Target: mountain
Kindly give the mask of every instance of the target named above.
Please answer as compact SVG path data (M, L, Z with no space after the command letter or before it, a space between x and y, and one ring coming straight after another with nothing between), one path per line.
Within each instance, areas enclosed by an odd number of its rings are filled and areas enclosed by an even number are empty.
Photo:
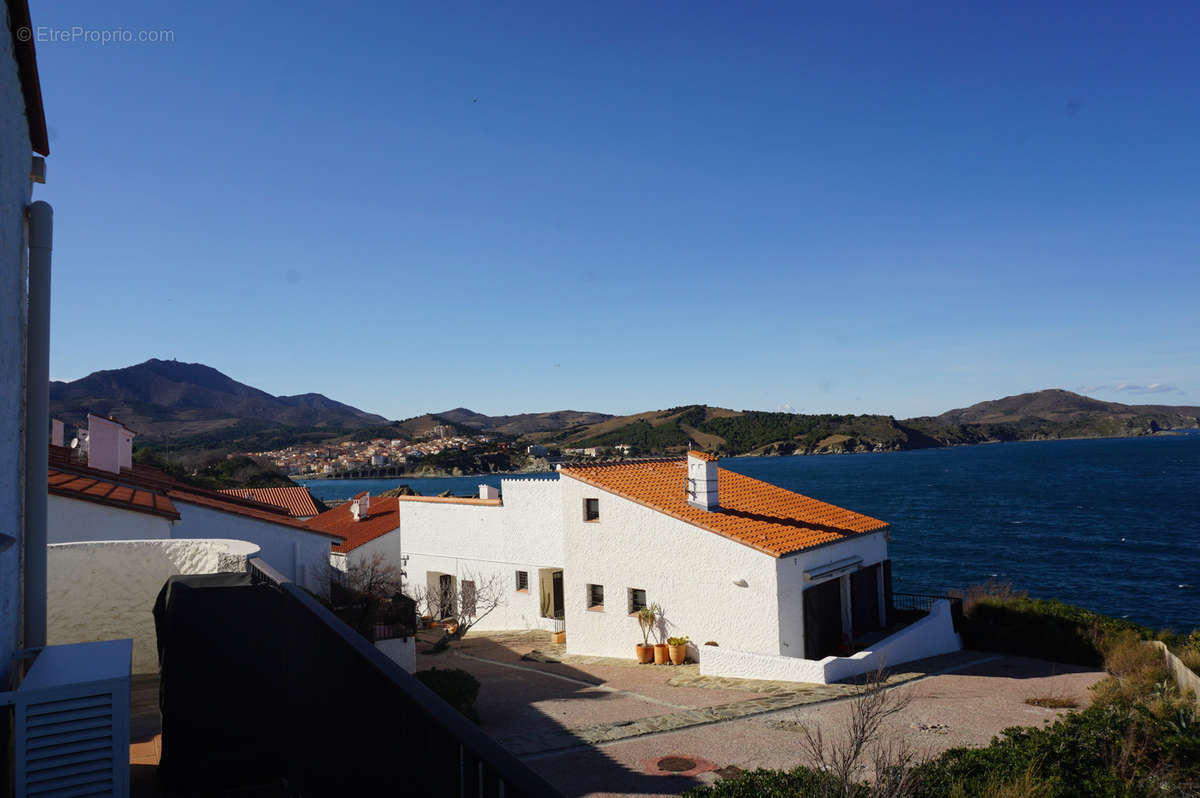
M494 433L516 437L541 432L556 431L572 427L594 424L614 417L604 413L570 410L498 416L489 416L461 407L431 415L457 427L484 433Z
M72 382L50 382L50 413L70 424L85 424L88 411L116 417L138 432L142 442L166 441L181 442L185 440L291 430L343 431L384 424L386 419L314 393L278 397L236 381L213 368L200 364L152 359L140 364L116 370L99 371Z
M1136 405L1105 402L1058 389L1050 389L981 403L932 416L898 420L888 415L804 414L758 411L742 411L694 405L610 418L594 424L529 436L529 440L566 447L610 447L629 444L640 454L678 453L691 444L726 454L823 453L902 450L976 443L1087 437L1124 437L1151 434L1159 431L1200 427L1200 407Z

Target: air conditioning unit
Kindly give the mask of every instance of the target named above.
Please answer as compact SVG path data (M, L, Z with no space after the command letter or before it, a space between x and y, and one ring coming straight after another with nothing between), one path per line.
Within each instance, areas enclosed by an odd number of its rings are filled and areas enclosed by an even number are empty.
M16 690L0 694L0 703L14 706L15 745L13 749L15 796L117 796L127 798L129 793L130 699L132 640L120 640L44 647Z

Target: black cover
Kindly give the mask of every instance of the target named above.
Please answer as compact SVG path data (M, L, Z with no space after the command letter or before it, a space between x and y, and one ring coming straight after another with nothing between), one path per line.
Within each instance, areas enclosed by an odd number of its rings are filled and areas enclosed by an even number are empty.
M275 727L280 719L270 717L270 708L286 705L286 681L280 677L286 667L283 624L278 622L284 608L281 593L271 586L252 584L249 574L222 574L169 577L159 594L154 609L160 670L160 708L162 715L162 754L158 774L167 784L190 788L276 783L286 774L285 753L278 748L287 740L276 728L264 735L264 727Z

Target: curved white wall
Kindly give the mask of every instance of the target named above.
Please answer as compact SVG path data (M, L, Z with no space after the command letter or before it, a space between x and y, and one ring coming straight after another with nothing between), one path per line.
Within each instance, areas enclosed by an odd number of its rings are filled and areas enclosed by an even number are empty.
M48 501L48 541L52 543L138 539L164 539L172 536L172 521L164 517L105 505L90 501L77 499L51 494Z
M133 637L133 669L135 673L157 671L156 637L152 612L154 602L166 579L171 575L245 571L247 559L258 554L259 546L239 540L203 539L101 541L53 544L48 547L48 644L63 644Z

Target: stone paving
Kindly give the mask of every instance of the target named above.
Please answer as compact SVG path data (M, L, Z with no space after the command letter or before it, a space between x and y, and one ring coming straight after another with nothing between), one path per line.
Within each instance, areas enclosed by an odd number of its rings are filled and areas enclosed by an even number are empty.
M448 652L451 657L536 673L540 675L569 681L589 688L666 707L676 707L675 711L602 723L576 726L548 725L540 728L493 730L496 741L518 756L529 757L578 747L602 745L637 737L739 720L789 709L848 698L859 691L855 684L826 685L702 676L696 663L668 667L644 665L630 659L568 655L564 646L548 643L545 632L504 632L487 634L486 641L477 639L474 645L463 645ZM632 691L535 668L539 665L558 664L579 669L594 666L636 669L639 674L664 670L665 684L679 688L701 688L756 694L754 698L709 706L686 706ZM907 664L885 675L888 687L974 664L988 656L975 652L961 652ZM517 662L507 655L524 651ZM573 671L587 677L586 670Z

